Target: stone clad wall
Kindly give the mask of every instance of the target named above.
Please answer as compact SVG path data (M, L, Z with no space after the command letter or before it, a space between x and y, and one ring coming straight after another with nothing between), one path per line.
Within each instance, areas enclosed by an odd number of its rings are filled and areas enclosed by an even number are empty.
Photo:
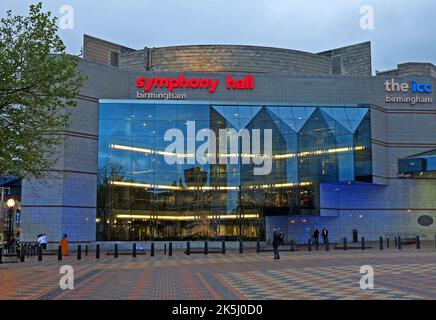
M320 55L332 58L338 64L335 68L334 74L351 75L365 75L370 76L372 75L371 56L371 42L365 42L358 44L344 47L323 52L318 54Z
M331 74L331 60L328 58L309 53L291 50L263 47L247 46L199 45L197 46L182 46L158 48L151 49L151 70L158 71L201 71L205 72L209 71L222 72L268 72L304 74Z

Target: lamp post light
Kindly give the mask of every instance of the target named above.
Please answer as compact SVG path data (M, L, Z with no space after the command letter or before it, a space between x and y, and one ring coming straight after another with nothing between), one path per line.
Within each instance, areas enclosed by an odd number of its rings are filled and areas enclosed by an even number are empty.
M6 204L7 204L8 210L8 226L7 245L8 253L11 253L11 246L13 235L13 216L15 204L15 200L13 199L9 199Z

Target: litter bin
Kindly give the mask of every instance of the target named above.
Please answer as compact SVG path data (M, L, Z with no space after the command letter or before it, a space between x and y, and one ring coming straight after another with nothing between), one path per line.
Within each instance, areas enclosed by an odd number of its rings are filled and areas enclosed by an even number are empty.
M63 256L68 256L68 240L65 234L63 238L60 242L61 246L62 257Z

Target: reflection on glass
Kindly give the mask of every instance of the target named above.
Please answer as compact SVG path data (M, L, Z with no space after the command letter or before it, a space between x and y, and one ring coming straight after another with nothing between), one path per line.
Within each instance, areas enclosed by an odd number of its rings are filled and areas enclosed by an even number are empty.
M318 215L320 211L320 183L346 181L372 182L370 118L369 108L351 108L280 106L216 106L185 103L181 104L121 103L100 104L99 137L99 155L97 236L99 240L161 240L214 239L264 239L264 221L266 216L295 214ZM173 141L165 141L164 137L167 130L176 129L188 137L187 126L188 121L195 121L196 132L209 128L217 133L221 130L236 129L261 130L261 150L263 150L263 129L270 129L272 133L271 171L265 175L254 175L255 164L241 162L244 157L251 159L254 155L252 148L248 153L242 153L242 141L238 140L235 151L227 150L222 156L232 155L238 159L238 163L190 163L188 159L195 160L195 156L186 149L182 152L168 151L167 146ZM185 160L181 163L168 164L166 157ZM205 142L195 142L196 149Z

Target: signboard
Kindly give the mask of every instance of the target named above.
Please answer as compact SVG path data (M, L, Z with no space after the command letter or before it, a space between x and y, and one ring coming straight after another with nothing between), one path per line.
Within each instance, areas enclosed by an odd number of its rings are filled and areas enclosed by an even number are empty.
M186 91L178 93L173 93L174 90L203 90L211 94L215 93L220 84L220 79L204 77L200 78L192 77L187 77L183 74L181 74L177 77L139 77L136 79L137 97L139 99L169 99L174 100L187 99L187 95ZM254 90L254 76L250 75L247 75L241 78L236 78L227 74L225 82L225 88L228 90L245 91ZM158 89L163 89L168 90L165 92L159 92Z
M413 80L409 83L407 82L399 83L393 79L385 81L384 85L385 85L386 96L385 103L408 103L412 105L419 104L432 104L433 102L431 95L432 91L432 83L423 83Z

